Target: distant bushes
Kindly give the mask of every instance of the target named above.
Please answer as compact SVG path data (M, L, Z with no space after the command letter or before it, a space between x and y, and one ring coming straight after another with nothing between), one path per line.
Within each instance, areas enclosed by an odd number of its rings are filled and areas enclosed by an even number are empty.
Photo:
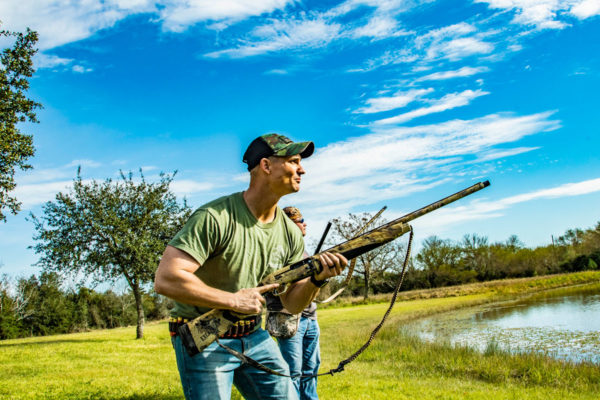
M445 240L434 236L427 238L419 252L410 262L402 287L403 291L441 287L500 279L528 277L560 273L600 269L600 221L595 228L569 230L550 244L532 249L525 247L515 235L503 242L489 244L487 238L473 234L467 235L460 241ZM86 288L63 290L58 274L44 272L38 277L22 278L13 283L5 276L0 279L0 339L56 334L134 325L137 319L135 300L130 292L118 294L110 290L102 293ZM394 265L391 269L384 266L370 268L368 293L373 294L392 292L399 275L403 255L395 252ZM143 309L148 320L166 319L171 301L152 292L143 294ZM359 276L352 280L348 289L344 292L344 296L356 296L365 294L365 279ZM322 297L334 292L341 286L341 281L334 281L323 290Z
M137 318L135 300L130 292L118 294L110 290L102 293L83 287L76 290L62 290L59 276L54 273L42 273L39 278L34 275L28 279L22 278L12 285L6 276L0 282L0 339L6 339L30 336L37 336L75 332L98 328L112 328L136 324ZM143 307L148 319L162 319L168 316L169 300L152 292L143 296Z
M499 279L529 277L560 273L599 269L600 263L600 221L595 228L584 230L579 229L569 230L550 244L532 249L528 248L514 235L504 242L490 243L486 237L475 235L466 235L461 241L452 241L433 236L424 240L422 248L409 264L402 287L404 291L448 286ZM399 274L399 261L392 271L388 270L383 273L375 273L370 276L370 294L387 293L392 291ZM355 277L344 294L350 296L357 296L364 293L364 281ZM335 281L329 291L334 293L341 284Z

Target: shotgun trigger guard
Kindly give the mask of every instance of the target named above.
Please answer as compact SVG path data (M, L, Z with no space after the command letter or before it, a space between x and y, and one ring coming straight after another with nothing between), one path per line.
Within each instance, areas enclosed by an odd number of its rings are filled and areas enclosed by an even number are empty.
M289 288L289 284L279 284L281 285L277 288L273 289L272 293L276 296L280 296L285 293L286 293Z

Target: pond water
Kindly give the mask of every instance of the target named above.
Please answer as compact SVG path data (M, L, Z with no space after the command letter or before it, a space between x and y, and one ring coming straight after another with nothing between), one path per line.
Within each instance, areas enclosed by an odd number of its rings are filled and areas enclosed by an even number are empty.
M592 285L548 291L519 300L465 309L417 321L408 325L405 329L428 341L445 341L457 345L472 347L482 351L492 348L498 348L512 352L524 352L531 351L544 353L556 358L575 362L588 361L600 364L600 285Z

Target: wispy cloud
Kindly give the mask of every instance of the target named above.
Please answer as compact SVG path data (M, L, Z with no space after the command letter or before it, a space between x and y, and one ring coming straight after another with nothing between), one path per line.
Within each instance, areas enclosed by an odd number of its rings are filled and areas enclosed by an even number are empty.
M459 223L466 222L473 220L483 220L491 218L495 218L503 216L505 211L518 204L538 200L546 200L567 197L578 196L598 192L600 192L600 178L578 182L568 183L553 187L516 195L493 201L477 200L457 206L444 208L436 211L435 215L427 215L414 222L414 225L418 226L422 235L426 236L438 233Z
M35 67L40 69L49 68L53 68L59 66L65 66L71 64L74 60L69 58L65 58L54 55L43 53L37 53L34 57L34 63Z
M490 54L494 49L494 44L484 41L488 34L480 31L474 26L465 22L432 30L426 34L418 37L415 41L415 45L417 49L424 50L426 59L428 60L447 59L451 61L457 61L473 55L482 54Z
M179 197L189 196L194 195L200 193L209 191L217 187L214 183L208 182L200 182L187 179L182 180L176 180L171 183L171 188L175 194Z
M548 0L477 0L475 2L486 3L493 9L509 10L514 12L513 23L522 25L533 26L539 29L562 29L570 25L565 15L573 16L579 19L585 19L600 14L600 3L596 0L572 0L568 1Z
M365 102L366 106L356 109L353 113L359 113L366 114L382 112L404 107L414 101L429 93L433 92L432 87L427 89L416 89L404 92L398 92L391 96L380 97L367 99Z
M28 26L40 33L39 45L41 50L46 50L91 37L98 31L112 27L118 22L130 16L138 14L147 14L155 16L154 22L160 23L165 31L182 32L191 26L201 22L208 23L215 29L220 29L248 18L268 14L294 3L296 0L222 0L218 1L204 0L181 1L165 0L113 0L101 2L89 1L72 1L50 0L39 2L12 0L0 1L0 12L5 28L22 31Z
M371 38L376 39L391 38L391 37L407 35L408 33L401 29L399 29L399 24L396 19L386 15L375 15L370 19L366 25L358 27L350 31L349 36L356 39L359 38Z
M7 29L24 31L27 26L35 30L40 34L39 49L45 50L88 38L100 30L111 27L117 22L133 14L156 11L155 2L150 0L115 0L103 2L86 1L82 2L66 2L58 0L52 0L40 2L13 0L5 0L0 3L0 14Z
M539 147L517 147L519 148L505 149L495 149L491 151L481 153L477 155L477 159L473 161L474 163L479 162L484 162L504 158L532 151L539 149Z
M507 114L494 114L471 120L456 120L434 125L424 125L413 127L372 127L373 133L331 144L321 149L305 162L307 174L303 180L302 196L298 199L298 204L306 204L310 207L323 208L331 206L349 210L356 205L366 205L420 191L450 179L464 178L467 165L472 165L473 157L482 156L479 162L489 161L495 152L505 151L504 158L517 153L516 149L513 153L495 147L519 140L524 137L554 130L560 128L560 122L551 118L553 111L523 116Z
M479 89L477 90L466 90L460 93L454 93L448 94L437 100L429 101L432 105L424 107L392 117L375 121L374 124L381 125L397 124L409 121L415 118L435 113L446 111L451 109L468 105L475 98L489 94L489 93Z
M46 182L26 184L18 185L15 190L14 193L17 199L22 202L22 210L28 210L33 207L54 199L57 193L68 191L72 186L74 180L70 180L66 180L50 182Z
M249 38L242 40L240 45L236 47L208 53L204 56L211 58L227 57L234 58L241 58L289 49L304 48L317 48L325 46L338 36L342 26L336 23L331 23L321 18L314 19L304 15L301 19L275 20L269 24L257 27L251 33Z
M486 72L490 70L488 67L479 67L475 68L469 67L463 67L459 69L451 71L441 71L430 74L416 79L417 82L424 81L435 81L452 79L457 78L467 77Z
M219 1L203 0L197 0L193 1L183 1L179 2L167 1L162 2L163 7L160 13L164 29L175 32L180 32L197 23L207 21L211 22L216 29L223 29L230 25L250 17L268 14L276 10L283 10L287 6L294 3L294 0L223 0Z
M487 40L494 32L480 31L474 25L463 22L458 24L430 30L424 33L416 34L402 42L401 48L396 50L386 50L382 55L366 60L362 67L348 69L349 72L367 72L379 68L391 65L404 64L415 64L415 67L427 67L433 63L445 60L452 62L456 62L472 56L486 56L494 52L495 45ZM459 71L465 75L483 72L484 70L466 69ZM453 76L448 72L448 78L437 78L445 80ZM437 77L434 75L432 80Z

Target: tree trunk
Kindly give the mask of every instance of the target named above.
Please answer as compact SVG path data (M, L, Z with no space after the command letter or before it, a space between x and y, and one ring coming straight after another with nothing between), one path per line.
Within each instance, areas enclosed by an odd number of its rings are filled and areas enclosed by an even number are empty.
M364 265L364 269L365 273L364 276L365 281L364 290L364 299L367 300L369 295L370 283L370 266L367 262Z
M145 319L143 307L142 302L142 293L138 285L133 288L133 293L135 298L137 314L137 320L136 339L140 339L143 338L143 331Z

